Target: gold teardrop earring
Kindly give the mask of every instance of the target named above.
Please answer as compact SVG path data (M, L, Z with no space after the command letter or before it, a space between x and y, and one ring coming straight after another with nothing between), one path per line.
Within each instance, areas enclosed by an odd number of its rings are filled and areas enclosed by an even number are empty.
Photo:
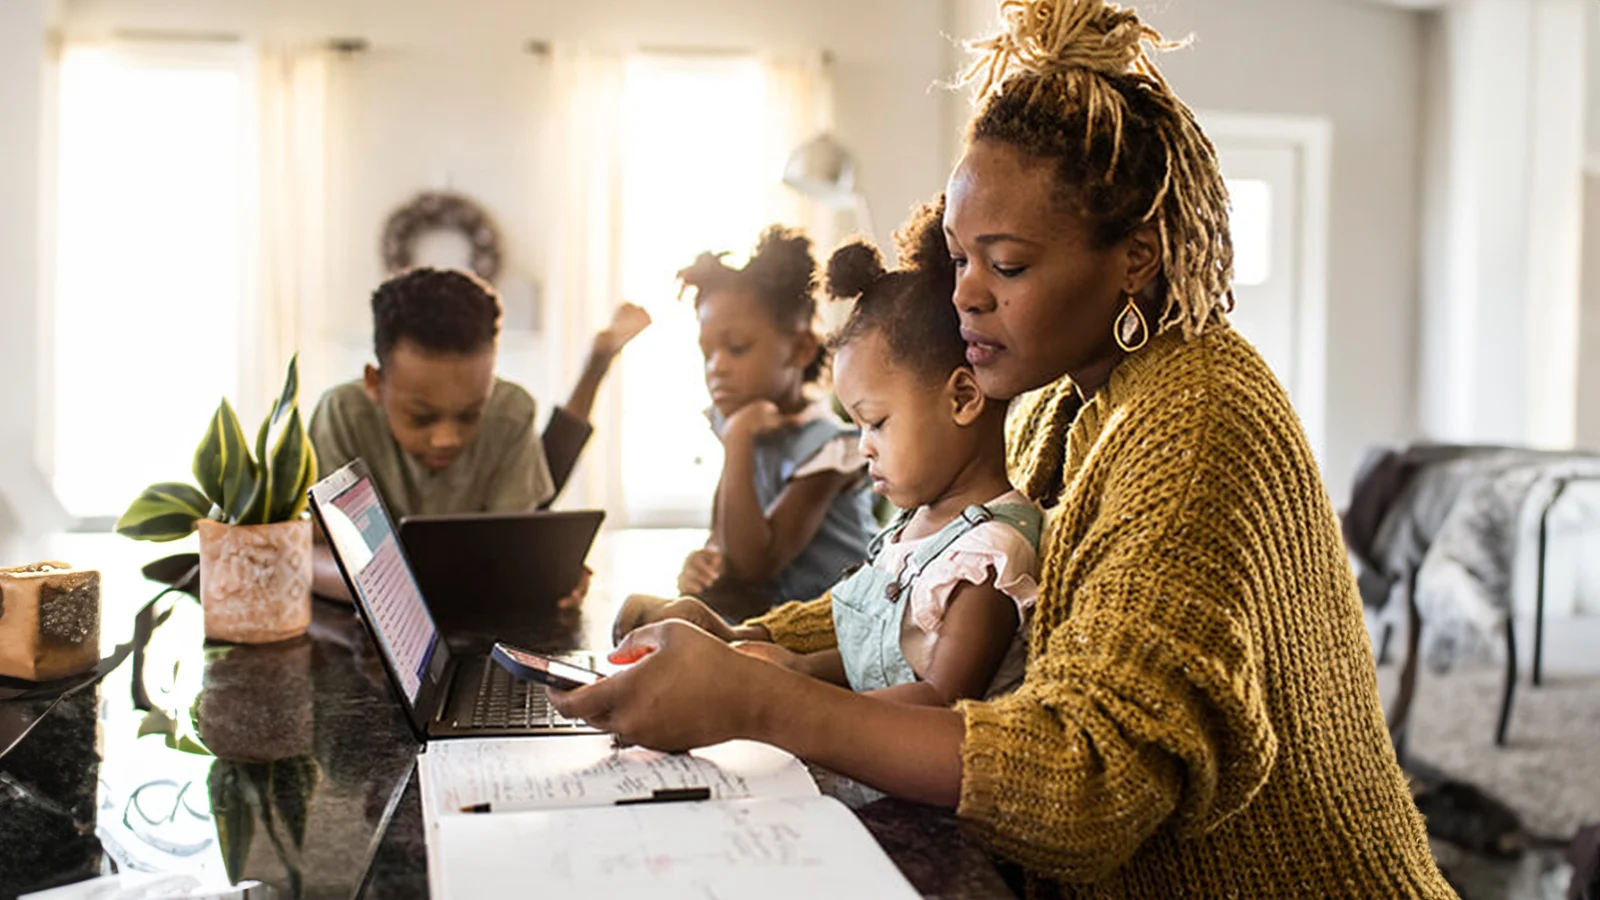
M1126 305L1115 320L1113 329L1116 342L1123 351L1129 353L1137 351L1147 343L1150 335L1148 324L1143 313L1135 301L1133 293L1125 293Z

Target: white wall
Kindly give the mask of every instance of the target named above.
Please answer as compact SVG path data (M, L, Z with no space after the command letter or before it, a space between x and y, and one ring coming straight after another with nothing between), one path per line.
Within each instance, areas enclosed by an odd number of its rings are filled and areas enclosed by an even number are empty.
M835 57L837 134L860 158L860 177L883 240L913 203L938 191L947 175L946 104L929 86L946 74L943 3L926 0L817 0L805 3L745 2L741 0L594 0L582 4L547 0L252 0L65 0L63 25L68 36L91 36L119 30L217 32L280 41L364 37L372 49L330 67L330 108L340 123L330 126L329 223L333 230L328 319L351 369L369 353L366 297L382 275L376 247L382 222L393 208L419 190L452 187L480 200L498 220L506 253L508 326L531 317L529 282L539 279L548 230L561 225L543 218L532 165L538 134L527 107L540 101L545 63L523 50L530 39L621 49L644 47L761 50L796 54L827 48ZM544 350L537 338L508 340L506 365L547 405L560 399L568 386L543 383L547 371L530 360Z
M1586 158L1583 195L1579 328L1577 405L1575 439L1578 446L1600 451L1600 4L1589 4L1587 86Z
M1530 123L1528 62L1531 49L1531 21L1520 5L1470 0L1426 17L1428 76L1424 99L1428 115L1424 138L1428 182L1422 199L1428 237L1424 253L1420 390L1422 423L1427 432L1449 441L1511 443L1520 438L1524 323L1512 298L1520 298L1528 266L1527 246L1515 237L1528 229L1526 209L1517 208L1516 198L1528 190L1528 147L1521 141L1494 139L1496 130L1526 131ZM1501 48L1499 65L1483 67L1484 55L1496 44ZM1498 340L1503 353L1492 352Z
M47 244L40 239L45 219L40 192L51 171L45 160L46 131L44 105L53 81L47 77L46 31L54 12L53 0L8 0L0 5L0 218L0 561L25 553L25 537L65 523L64 514L50 492L39 465L41 441L34 425L41 413L40 393L43 382L37 348L41 341L40 295L48 282L43 258Z
M1581 251L1584 262L1580 290L1579 366L1577 384L1577 414L1575 437L1577 446L1591 450L1600 450L1600 168L1592 168L1584 178L1583 203L1584 224Z
M946 64L952 80L965 72L970 64L970 54L964 46L965 42L985 38L996 32L999 25L998 4L989 0L953 0L948 11L948 39L945 44ZM946 94L949 120L948 132L952 165L960 158L966 127L973 110L971 99L973 88Z
M1529 248L1529 272L1523 286L1529 327L1524 342L1526 378L1525 442L1555 448L1572 448L1576 437L1581 297L1585 124L1582 113L1588 102L1587 93L1597 89L1589 80L1587 28L1597 5L1591 0L1542 0L1534 11L1531 70L1530 175L1526 204L1530 221L1527 233L1521 236Z
M1591 173L1600 172L1600 4L1588 4L1587 50L1586 83L1589 87L1586 103L1586 149Z
M469 51L447 48L397 48L379 44L370 50L329 62L328 253L338 263L330 268L324 338L333 344L334 376L352 377L371 356L370 317L365 299L385 274L376 248L387 216L421 189L456 190L484 205L501 232L503 262L498 282L506 312L501 370L530 387L548 405L557 399L539 380L547 371L524 358L543 344L529 333L535 325L535 285L542 283L547 219L542 218L536 126L541 110L546 63L513 45ZM447 262L462 255L445 252L429 261L426 242L418 246L419 261Z
M1428 236L1423 255L1423 369L1420 387L1424 427L1430 435L1451 441L1508 443L1563 448L1573 445L1578 413L1580 240L1585 91L1585 33L1591 4L1583 0L1535 0L1514 4L1491 0L1454 0L1427 17L1429 64L1424 141L1429 174L1422 200Z
M0 120L7 123L0 131L0 196L0 309L5 313L0 334L0 439L13 440L25 434L20 426L33 420L37 410L37 371L35 346L38 312L41 243L39 237L43 83L46 0L17 0L0 5ZM32 460L6 460L16 464Z
M1162 56L1159 63L1175 90L1191 107L1209 112L1324 117L1333 124L1328 285L1328 360L1324 473L1335 502L1344 503L1359 455L1369 443L1407 439L1416 434L1416 339L1420 110L1422 33L1419 13L1344 0L1162 0L1135 4L1168 39L1194 33L1192 46ZM955 0L951 31L993 21L993 0Z

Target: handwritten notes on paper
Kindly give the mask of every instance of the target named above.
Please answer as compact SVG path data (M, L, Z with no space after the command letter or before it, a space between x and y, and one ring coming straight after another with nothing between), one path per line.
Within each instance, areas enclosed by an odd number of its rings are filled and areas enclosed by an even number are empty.
M497 811L608 805L620 800L648 797L658 789L707 787L715 799L807 796L819 793L806 770L793 756L765 744L738 740L684 754L669 754L637 748L614 750L606 735L576 735L534 740L520 738L435 742L421 759L437 810L450 811L487 802Z
M918 896L852 813L835 799L820 797L731 800L632 807L530 811L503 816L460 815L440 820L440 837L453 850L444 863L442 895L455 898L498 896L514 885L543 895L636 900L640 897L692 900L749 897L776 900L807 898L909 900Z
M738 740L680 755L635 748L613 750L607 735L576 735L559 737L434 741L419 758L431 895L440 899L538 895L633 900L644 897L672 900L729 900L742 897L912 900L918 896L855 815L836 800L822 796L804 766L793 756L770 745ZM651 797L657 790L708 788L712 800L615 805L615 801ZM492 806L490 814L462 813L463 807Z

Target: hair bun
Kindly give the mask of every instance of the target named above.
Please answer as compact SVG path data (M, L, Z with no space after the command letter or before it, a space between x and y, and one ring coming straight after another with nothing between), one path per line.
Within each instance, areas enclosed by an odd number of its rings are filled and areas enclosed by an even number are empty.
M1004 25L1001 33L966 45L977 56L961 80L981 80L980 96L989 94L1012 74L1044 76L1083 71L1109 76L1135 73L1152 77L1159 77L1145 44L1156 50L1171 50L1182 42L1166 42L1158 31L1143 23L1136 11L1105 0L1001 0L1000 11Z
M726 253L701 252L691 265L680 270L677 274L677 278L682 281L691 282L713 271L725 268L722 258Z
M945 194L941 193L932 200L921 203L913 208L910 218L894 235L896 242L900 268L929 273L953 272L953 265L943 227L946 204Z
M800 230L773 224L762 232L754 252L746 263L745 270L763 282L776 288L791 289L797 286L809 286L814 273L815 261L811 254L811 240ZM809 287L799 287L805 291Z
M844 299L860 296L876 281L886 274L881 253L877 248L866 242L858 239L842 246L835 251L828 261L826 275L828 292L833 298Z

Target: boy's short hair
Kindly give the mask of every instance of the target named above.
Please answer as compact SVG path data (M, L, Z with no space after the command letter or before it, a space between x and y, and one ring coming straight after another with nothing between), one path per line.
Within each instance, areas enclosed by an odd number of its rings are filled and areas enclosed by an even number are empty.
M371 296L374 331L374 350L381 366L402 337L425 350L440 353L473 353L491 345L498 336L501 305L498 295L491 286L469 271L416 266L381 283Z

